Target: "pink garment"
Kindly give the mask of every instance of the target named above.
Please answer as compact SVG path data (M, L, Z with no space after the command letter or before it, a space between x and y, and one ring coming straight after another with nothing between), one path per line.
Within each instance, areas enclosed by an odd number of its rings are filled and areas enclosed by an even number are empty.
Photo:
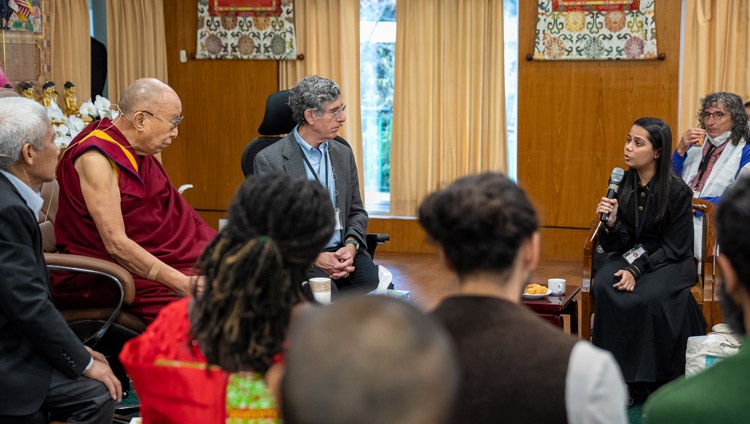
M7 77L4 72L2 68L0 68L0 87L4 87L7 85L11 85L12 87L12 81L9 79Z

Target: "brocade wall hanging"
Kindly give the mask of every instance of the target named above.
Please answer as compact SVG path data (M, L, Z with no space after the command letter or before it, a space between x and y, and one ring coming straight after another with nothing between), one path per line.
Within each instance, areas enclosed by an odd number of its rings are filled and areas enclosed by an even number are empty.
M296 58L296 49L293 14L293 0L198 0L198 25L196 59L239 59L276 60Z
M654 8L655 0L539 0L534 60L624 60L657 59L656 30Z

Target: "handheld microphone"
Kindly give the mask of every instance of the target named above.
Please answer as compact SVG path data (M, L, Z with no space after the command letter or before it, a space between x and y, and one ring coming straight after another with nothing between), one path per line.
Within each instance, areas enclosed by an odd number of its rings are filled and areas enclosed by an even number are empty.
M619 188L619 186L624 176L624 170L618 167L615 167L612 172L609 180L609 184L606 196L606 198L611 199L615 198ZM607 213L602 213L600 217L601 222L605 222L608 220L609 214Z

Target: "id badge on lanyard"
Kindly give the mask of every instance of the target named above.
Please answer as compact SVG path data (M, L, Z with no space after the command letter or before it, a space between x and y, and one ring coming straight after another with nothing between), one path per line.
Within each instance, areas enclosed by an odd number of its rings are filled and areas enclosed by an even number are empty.
M639 243L639 244L634 247L623 254L622 257L626 260L628 264L632 264L640 257L647 253L643 245Z
M339 231L343 229L341 217L339 208L335 208L335 230Z

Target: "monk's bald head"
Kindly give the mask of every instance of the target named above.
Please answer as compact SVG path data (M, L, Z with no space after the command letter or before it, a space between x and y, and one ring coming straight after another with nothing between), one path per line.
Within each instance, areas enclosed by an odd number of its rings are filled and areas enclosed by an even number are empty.
M140 110L148 110L170 98L178 98L177 94L170 86L159 80L154 78L143 78L135 81L126 88L121 97L119 103L120 110L125 114L130 114Z

